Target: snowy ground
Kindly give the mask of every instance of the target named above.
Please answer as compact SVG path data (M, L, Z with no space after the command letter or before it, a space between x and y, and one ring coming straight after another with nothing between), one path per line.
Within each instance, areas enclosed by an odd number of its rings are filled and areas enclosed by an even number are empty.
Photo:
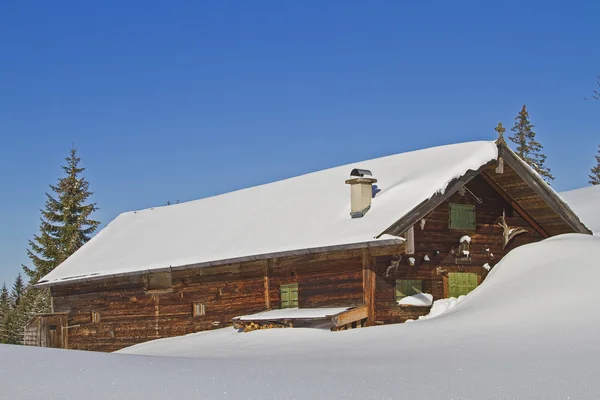
M0 378L0 398L69 399L261 398L456 399L594 399L600 395L600 316L597 310L597 283L600 278L600 236L566 235L516 249L492 270L486 282L449 311L435 318L403 324L336 332L301 329L276 329L237 334L231 328L150 342L129 348L117 355L6 346L0 346L0 359L4 368Z

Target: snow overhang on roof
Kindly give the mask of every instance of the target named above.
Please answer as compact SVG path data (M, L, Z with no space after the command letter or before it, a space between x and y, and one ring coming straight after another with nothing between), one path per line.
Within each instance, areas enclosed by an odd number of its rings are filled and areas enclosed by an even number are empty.
M494 141L477 141L429 148L345 165L263 185L189 202L121 214L64 262L42 279L37 286L44 286L152 271L192 268L298 254L303 254L355 247L371 247L402 242L400 238L382 234L391 225L424 201L439 193L443 193L451 181L496 159L499 151ZM369 212L362 218L354 219L350 218L350 195L345 180L353 169L368 170L376 174L378 191L373 199ZM247 210L246 204L252 204L252 211Z

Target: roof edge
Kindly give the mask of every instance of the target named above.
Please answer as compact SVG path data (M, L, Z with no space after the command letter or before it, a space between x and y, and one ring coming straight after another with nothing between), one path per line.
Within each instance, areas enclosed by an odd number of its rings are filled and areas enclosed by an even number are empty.
M534 191L540 195L553 210L569 225L578 233L588 234L592 235L593 233L590 228L586 226L577 213L575 213L568 203L538 174L527 164L504 142L498 142L499 156L503 157L510 167L516 170L520 170L526 174L531 178L531 182L525 181Z
M153 269L146 269L122 273L117 273L101 275L91 275L75 277L71 279L67 278L62 280L47 282L40 282L33 285L36 288L41 288L65 285L74 283L98 281L113 278L128 276L142 275L148 273L152 273L211 267L237 263L264 260L277 257L296 256L346 250L368 248L374 248L392 245L400 244L404 242L403 238L399 237L397 238L390 238L338 245L326 246L284 251L271 253L265 253L256 255L216 260L206 262L176 266L172 266Z

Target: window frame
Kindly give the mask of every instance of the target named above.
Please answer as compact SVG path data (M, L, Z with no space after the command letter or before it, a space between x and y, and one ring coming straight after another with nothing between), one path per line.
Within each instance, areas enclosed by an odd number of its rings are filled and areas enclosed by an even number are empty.
M298 283L290 283L288 284L284 284L280 285L279 291L280 295L280 309L294 308L299 308ZM289 289L289 300L287 300L288 306L284 307L284 301L283 297L284 289ZM296 297L295 301L292 295L295 288Z
M192 305L192 316L195 317L201 317L206 316L206 307L205 303L199 302L193 302Z
M90 319L91 323L99 323L100 321L100 313L97 311L91 311L90 314Z
M449 229L454 230L463 230L476 231L476 206L471 204L453 203L449 203ZM456 213L460 212L461 214L457 221L453 216L453 211ZM472 214L472 221L468 221L467 212Z
M394 294L396 302L406 297L421 293L423 293L423 286L424 280L422 279L396 279L395 282L394 290ZM417 290L419 291L414 291L414 293L406 294L401 295L403 296L399 296L399 283L402 282L407 282L403 285L409 285L411 289L414 289L414 282L418 282L420 287L421 288Z
M457 297L462 295L466 295L476 289L479 285L479 277L476 273L468 272L449 272L448 275L448 292L447 297ZM467 293L461 293L455 296L452 295L453 287L470 287L473 286ZM459 282L453 285L451 281L453 278L457 278L460 276ZM468 282L473 281L475 282Z

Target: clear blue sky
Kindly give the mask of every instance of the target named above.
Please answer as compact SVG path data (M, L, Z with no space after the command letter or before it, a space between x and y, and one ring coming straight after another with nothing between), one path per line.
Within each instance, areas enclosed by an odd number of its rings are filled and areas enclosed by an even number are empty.
M60 166L72 143L78 147L100 210L95 217L106 223L123 211L159 205L170 199L191 200L349 162L441 144L496 137L493 128L500 120L509 128L520 107L526 103L556 179L554 187L560 191L584 186L600 139L600 101L587 101L600 71L600 1L511 1L487 2L476 1L300 2L264 1L177 2L59 1L0 2L0 242L0 281L12 281L26 257L27 240L37 231L45 191L61 174Z

